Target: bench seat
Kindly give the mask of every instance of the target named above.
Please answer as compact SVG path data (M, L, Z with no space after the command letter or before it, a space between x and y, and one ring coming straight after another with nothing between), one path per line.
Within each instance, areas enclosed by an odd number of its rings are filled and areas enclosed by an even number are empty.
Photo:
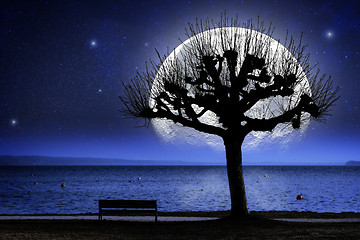
M157 212L157 201L155 200L99 200L99 220L103 220L103 214L106 213L140 213L138 212L145 213L151 213L155 215L155 222L157 222L158 213Z

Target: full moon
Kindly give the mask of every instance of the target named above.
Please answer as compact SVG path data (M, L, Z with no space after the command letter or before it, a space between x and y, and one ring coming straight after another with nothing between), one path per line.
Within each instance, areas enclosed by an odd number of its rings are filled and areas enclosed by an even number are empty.
M224 150L223 140L218 136L207 134L175 123L170 120L162 119L154 119L150 122L158 136L165 142L180 144L186 144L202 146L207 145L217 150ZM302 124L300 130L294 131L291 125L287 124L280 124L271 132L252 132L247 135L243 145L244 149L256 149L268 145L276 144L282 146L286 146L289 142L300 138L310 123L310 116L303 113L301 119ZM245 28L233 27L228 27L224 28L216 28L198 34L188 39L177 47L165 60L159 70L159 73L163 69L175 59L183 61L183 51L193 45L190 44L202 35L211 37L201 39L209 39L209 43L213 47L215 54L223 55L222 47L220 46L222 34L228 35L233 34L237 34L236 40L240 45L244 43L245 38L251 31L256 32ZM269 118L280 114L279 103L283 103L283 101L288 101L285 105L289 105L291 109L296 103L293 99L298 99L301 93L305 92L311 95L309 84L305 74L300 66L296 74L301 77L299 82L295 88L295 92L289 99L285 100L281 98L266 99L255 104L246 114L251 117L257 117ZM270 49L268 59L273 60L266 62L268 68L271 69L273 74L282 74L276 70L284 63L286 57L297 63L295 58L284 46L274 39L259 32L255 33L256 38L250 41L258 40L267 42ZM209 111L201 117L201 121L208 124L219 125L216 115ZM155 78L152 90L152 96L160 80L158 72ZM241 59L244 59L244 52L239 52L238 70L240 69ZM267 114L259 116L259 113L265 108L271 109ZM150 106L155 105L150 99Z

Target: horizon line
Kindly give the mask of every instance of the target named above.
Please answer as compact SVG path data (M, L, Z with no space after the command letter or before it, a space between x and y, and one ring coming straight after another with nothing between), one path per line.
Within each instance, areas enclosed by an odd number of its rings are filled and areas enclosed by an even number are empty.
M138 159L128 159L116 157L93 157L81 156L83 157L75 156L60 156L38 155L8 155L0 155L0 161L2 157L3 158L46 158L53 159L57 158L72 159L85 159L94 160L99 159L117 161L138 162L142 162L142 163L138 163L116 164L117 163L105 164L100 163L96 164L95 163L85 164L68 164L45 164L44 163L40 164L23 164L19 163L12 166L55 166L53 165L62 166L121 166L226 166L226 162L205 162L197 161L175 160L174 159L170 160ZM329 162L321 163L310 163L292 162L290 161L285 163L283 162L266 162L262 161L257 163L249 162L243 163L243 166L341 166L346 165L346 163L354 161L359 162L355 160L351 160L342 162L334 163ZM6 165L0 163L0 166L11 166L11 164L4 164ZM152 164L150 162L158 162ZM143 162L148 162L149 164Z

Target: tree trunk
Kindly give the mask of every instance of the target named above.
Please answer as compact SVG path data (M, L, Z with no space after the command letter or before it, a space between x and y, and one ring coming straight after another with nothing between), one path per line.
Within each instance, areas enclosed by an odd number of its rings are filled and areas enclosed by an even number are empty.
M245 190L245 186L243 177L242 164L242 156L241 147L244 139L233 138L228 139L224 139L225 148L226 152L227 166L227 170L231 200L231 217L243 217L248 215L247 203Z

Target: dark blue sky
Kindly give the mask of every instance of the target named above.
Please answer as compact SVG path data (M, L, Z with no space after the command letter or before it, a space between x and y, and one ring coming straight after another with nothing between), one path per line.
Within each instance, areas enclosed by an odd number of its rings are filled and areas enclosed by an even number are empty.
M180 44L178 38L185 39L184 30L188 22L194 23L196 18L207 18L219 19L221 11L226 10L229 16L239 15L241 21L259 17L267 23L272 22L276 29L273 37L283 39L287 30L297 38L303 33L311 58L311 63L318 63L322 73L332 74L335 84L341 88L339 101L332 111L333 115L326 124L312 123L302 138L285 146L277 144L243 152L245 163L316 164L340 164L350 160L360 160L360 79L360 3L356 1L214 1L168 1L2 1L0 12L0 70L0 155L32 155L98 157L216 162L225 163L224 151L215 151L207 147L162 143L151 128L134 128L140 124L130 120L124 120L118 110L121 106L118 96L122 93L121 81L128 81L139 71L144 70L144 62L149 59L156 59L155 47L163 54Z

